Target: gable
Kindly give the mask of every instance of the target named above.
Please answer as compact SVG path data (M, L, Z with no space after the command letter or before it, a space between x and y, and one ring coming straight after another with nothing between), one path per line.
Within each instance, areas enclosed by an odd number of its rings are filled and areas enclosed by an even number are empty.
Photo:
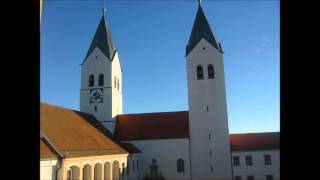
M93 39L90 46L85 58L85 59L91 54L93 50L97 47L103 52L106 57L111 60L114 55L115 51L115 46L112 40L112 38L110 30L106 22L104 14L101 19L98 27L96 31Z
M220 52L222 52L221 49L221 48L217 40L212 31L208 21L205 15L201 6L202 5L199 5L195 20L193 25L191 34L189 38L188 44L186 48L186 54L187 56L200 41L202 39L204 39L210 44L214 47Z

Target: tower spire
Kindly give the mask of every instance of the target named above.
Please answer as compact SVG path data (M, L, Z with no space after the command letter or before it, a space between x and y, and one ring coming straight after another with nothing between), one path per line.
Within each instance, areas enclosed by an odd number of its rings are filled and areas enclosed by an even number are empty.
M91 54L96 47L97 47L108 57L111 62L114 54L115 54L116 50L116 49L111 37L111 33L106 20L105 14L106 10L105 5L104 5L103 9L102 13L103 12L100 22L96 31L94 37L92 41L89 49L86 55L85 60Z
M103 16L105 16L107 10L106 9L105 5L105 1L104 1L102 13L103 13Z
M199 42L202 38L209 42L212 45L219 51L222 52L218 42L215 36L212 31L208 21L203 11L201 4L201 0L198 0L199 4L195 20L193 25L191 34L189 40L186 50L186 55L188 55L191 51Z

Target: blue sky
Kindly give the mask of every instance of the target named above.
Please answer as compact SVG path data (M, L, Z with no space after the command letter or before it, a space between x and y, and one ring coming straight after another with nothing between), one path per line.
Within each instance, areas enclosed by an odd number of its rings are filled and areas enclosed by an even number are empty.
M193 0L175 1L135 1L106 1L107 19L115 45L119 53L123 74L123 103L124 113L137 113L188 110L188 105L185 48L189 38L197 9L197 1ZM202 5L209 22L225 53L224 58L229 125L229 132L234 133L271 131L279 131L280 125L280 96L280 80L279 27L279 1L236 1L232 0L216 1L203 0ZM41 24L41 61L40 80L41 88L40 101L79 110L80 82L80 63L83 61L102 15L103 1L76 1L44 0Z

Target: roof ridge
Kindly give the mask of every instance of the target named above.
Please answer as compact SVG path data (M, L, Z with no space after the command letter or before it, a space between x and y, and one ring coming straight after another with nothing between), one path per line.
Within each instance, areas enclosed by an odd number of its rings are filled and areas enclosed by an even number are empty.
M84 112L82 111L69 108L57 105L53 104L46 103L44 102L40 102L40 104L51 106L58 108L72 111L85 114L93 116L91 113Z
M150 112L140 113L136 113L122 114L117 115L117 116L132 115L138 115L149 114L153 114L168 113L173 113L186 112L190 112L187 110L183 110L185 111L172 111L158 112Z
M268 134L281 133L278 131L274 131L270 132L257 132L243 133L230 133L230 135L241 135L256 134Z

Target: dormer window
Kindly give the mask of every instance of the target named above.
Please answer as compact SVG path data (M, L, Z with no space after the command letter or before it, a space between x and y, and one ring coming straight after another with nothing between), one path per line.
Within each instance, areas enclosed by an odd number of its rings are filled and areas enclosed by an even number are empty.
M89 87L93 87L94 85L94 75L90 74L89 76L88 85Z
M203 79L203 69L201 65L198 65L197 68L197 79Z

